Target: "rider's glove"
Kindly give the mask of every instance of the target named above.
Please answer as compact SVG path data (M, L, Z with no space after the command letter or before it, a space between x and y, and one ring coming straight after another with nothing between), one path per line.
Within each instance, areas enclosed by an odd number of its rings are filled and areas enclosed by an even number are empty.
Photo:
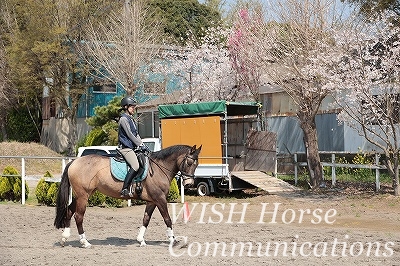
M150 149L146 146L148 145L142 144L139 146L139 149L143 152L150 152Z

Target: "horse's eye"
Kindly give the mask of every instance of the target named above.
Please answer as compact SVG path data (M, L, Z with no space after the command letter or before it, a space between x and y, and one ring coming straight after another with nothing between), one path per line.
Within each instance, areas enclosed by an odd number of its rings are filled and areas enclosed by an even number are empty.
M194 163L194 159L192 158L187 158L186 162L188 166L190 166Z

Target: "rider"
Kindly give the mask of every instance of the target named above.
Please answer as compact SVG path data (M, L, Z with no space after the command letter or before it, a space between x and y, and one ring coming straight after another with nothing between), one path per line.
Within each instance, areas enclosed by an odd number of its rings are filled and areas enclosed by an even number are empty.
M148 151L148 147L144 144L140 136L139 136L136 124L132 116L134 114L137 103L135 99L130 96L125 96L121 101L121 109L119 110L124 110L125 112L121 114L119 121L118 130L118 149L121 154L129 165L130 167L125 179L121 194L122 197L129 195L129 186L135 176L139 171L140 166L135 152L133 151L136 149L143 151Z

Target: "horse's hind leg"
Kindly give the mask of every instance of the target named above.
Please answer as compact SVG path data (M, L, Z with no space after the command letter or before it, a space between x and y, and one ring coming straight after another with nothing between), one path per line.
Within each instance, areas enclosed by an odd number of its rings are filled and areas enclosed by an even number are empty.
M139 231L139 233L137 237L137 240L140 244L140 246L146 246L146 244L144 240L144 235L148 225L149 225L150 220L154 210L156 206L155 204L151 202L147 202L145 210L143 219L143 223Z
M83 227L83 220L86 209L86 205L88 200L87 198L81 198L77 199L75 216L75 220L79 235L81 246L84 248L89 248L92 246L91 245L88 241L85 235Z
M64 247L66 242L70 236L71 234L71 229L70 227L71 223L71 219L75 211L76 206L75 202L76 203L74 199L70 205L69 205L67 209L67 213L65 219L65 227L62 234L62 238L60 242L61 246L63 246Z

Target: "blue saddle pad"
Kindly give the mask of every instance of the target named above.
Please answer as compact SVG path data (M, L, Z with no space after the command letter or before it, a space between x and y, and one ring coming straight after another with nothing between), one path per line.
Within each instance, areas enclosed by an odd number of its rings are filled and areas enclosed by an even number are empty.
M114 157L110 157L110 167L112 176L117 179L121 181L124 181L128 171L129 170L129 166L127 165L125 161L123 161L119 160ZM133 180L133 182L139 182L143 181L146 177L148 172L148 158L146 157L145 159L144 170L143 174L140 176L136 176Z

